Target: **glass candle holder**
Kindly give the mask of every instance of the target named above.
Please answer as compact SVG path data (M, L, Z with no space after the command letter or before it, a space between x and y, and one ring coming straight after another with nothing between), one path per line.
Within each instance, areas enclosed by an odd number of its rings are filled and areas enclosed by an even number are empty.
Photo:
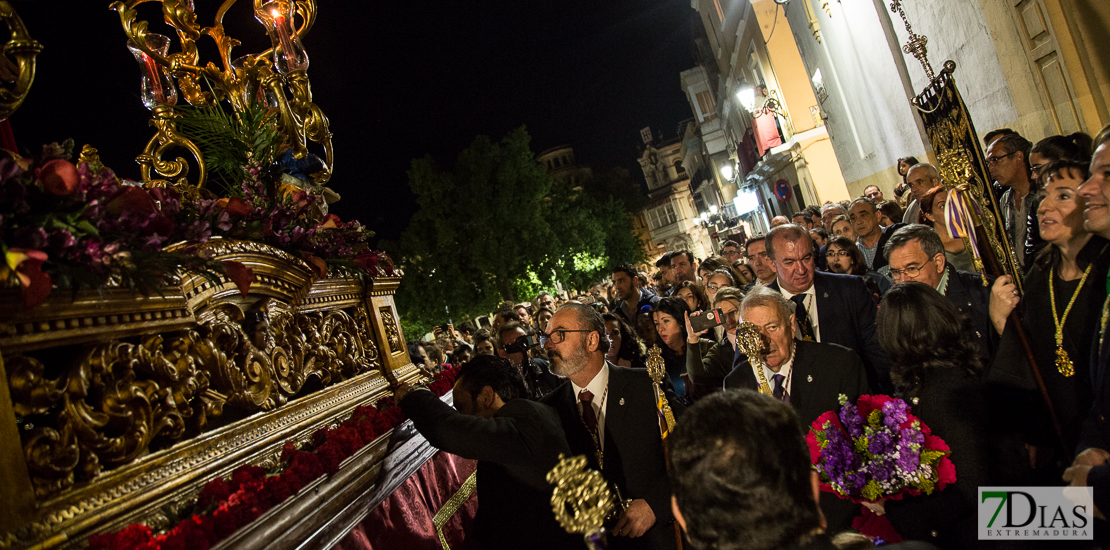
M275 0L263 3L260 9L256 11L256 17L266 28L272 43L274 67L280 73L284 75L295 71L306 70L309 65L308 56L294 27L294 12L292 2L284 0Z
M246 55L233 60L231 64L236 78L242 85L242 98L245 105L254 104L259 104L269 108L274 108L278 107L278 101L271 89L261 85L262 73L266 70L264 65L260 67L254 56Z
M153 58L148 55L133 42L129 40L127 46L139 64L141 76L141 99L145 107L152 110L159 105L175 105L177 100L177 91L169 72ZM167 55L171 40L165 35L149 33L144 36L147 48L163 56Z

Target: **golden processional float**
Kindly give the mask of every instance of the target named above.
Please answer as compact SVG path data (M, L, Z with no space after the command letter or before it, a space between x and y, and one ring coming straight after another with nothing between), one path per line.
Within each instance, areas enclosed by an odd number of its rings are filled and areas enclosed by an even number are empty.
M326 213L337 195L325 187L332 175L333 153L327 116L313 103L303 39L316 18L316 0L223 1L211 26L201 26L191 0L129 0L112 3L141 71L141 98L152 114L153 136L138 158L140 180L119 179L87 144L77 157L70 142L46 146L41 157L24 159L9 151L0 156L0 243L5 260L0 265L0 502L0 548L328 548L356 529L373 536L380 502L417 507L404 513L435 526L430 538L446 544L444 525L473 492L472 464L437 463L441 456L410 428L392 402L392 388L401 383L427 381L410 362L393 297L402 275L384 254L368 249L369 230ZM0 0L0 15L12 33L3 53L19 76L0 92L0 116L10 116L30 90L40 44L34 41L8 2ZM273 47L259 53L240 56L222 18L234 7L252 9ZM213 40L220 59L202 62L196 43ZM140 13L171 28L174 37L152 32ZM437 377L440 389L451 386L450 372Z
M966 248L972 252L974 265L986 285L989 277L1010 275L1019 291L1023 293L1023 273L1018 264L1015 252L1005 231L1003 217L991 185L993 180L987 167L986 158L969 112L956 85L955 76L956 62L946 60L939 74L935 72L928 59L927 38L914 32L902 6L902 0L891 0L890 11L899 14L909 35L902 51L920 62L929 82L926 88L911 101L920 117L936 156L942 181L948 192L945 211L947 230L952 237L962 239ZM1040 393L1053 422L1060 445L1069 452L1053 405L1031 347L1027 333L1016 309L1010 315L1007 326L1014 331L1029 369L1028 373L1015 373L1021 378L1029 377ZM1058 358L1056 367L1067 377L1075 374L1065 356L1065 365Z

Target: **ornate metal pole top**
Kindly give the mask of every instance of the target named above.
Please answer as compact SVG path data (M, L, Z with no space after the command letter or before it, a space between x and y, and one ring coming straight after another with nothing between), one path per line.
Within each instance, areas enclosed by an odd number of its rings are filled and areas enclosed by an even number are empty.
M748 357L750 361L757 361L759 356L762 351L762 337L758 326L750 322L741 322L737 329L737 336L736 341L738 349Z
M586 468L587 461L585 456L566 457L560 454L560 461L546 476L547 481L556 486L551 497L552 508L558 522L568 533L577 533L589 536L602 530L605 519L612 512L614 504L611 492L606 482L600 473Z
M661 384L665 373L665 364L664 360L661 356L661 350L657 345L653 345L648 352L648 356L646 360L647 372L655 384Z
M912 29L911 25L903 9L901 0L892 0L890 7L891 11L899 14L905 25L907 31L909 35L907 43L902 48L905 53L913 55L922 65L927 76L931 82L935 79L936 75L927 58L927 37L915 34Z

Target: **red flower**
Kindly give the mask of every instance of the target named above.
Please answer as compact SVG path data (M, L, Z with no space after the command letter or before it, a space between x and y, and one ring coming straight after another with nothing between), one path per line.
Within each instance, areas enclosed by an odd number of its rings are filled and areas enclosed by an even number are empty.
M257 466L245 464L233 471L231 479L231 486L236 493L242 489L243 485L266 478L266 470Z
M821 451L816 435L817 432L823 432L827 429L824 427L826 422L830 422L829 430L843 430L836 412L829 411L819 416L815 421L811 423L810 429L806 435L806 440L811 456L811 462L815 464L819 462Z
M152 538L152 534L150 528L141 524L134 524L116 533L112 533L93 535L89 537L89 550L124 550L137 548L142 545L150 542Z
M938 480L934 490L941 490L947 486L947 485L956 481L956 471L954 465L947 456L941 458L937 466Z
M203 509L210 506L217 505L228 498L232 492L230 487L226 481L222 478L216 478L203 486L198 496L197 506Z
M252 269L241 262L228 260L221 262L225 272L228 277L238 288L242 296L247 297L251 284L257 279Z
M861 395L857 402L857 404L859 415L866 420L873 410L881 410L883 405L888 401L894 399L886 395Z
M140 212L154 214L158 212L158 208L156 203L149 193L142 188L133 186L125 186L113 198L109 200L105 206L105 211L112 215L117 216L125 212Z
M47 258L47 254L42 251L17 248L9 248L5 257L5 264L0 266L0 280L11 279L13 272L20 282L24 310L30 310L45 301L52 289L52 281L49 275L42 272L41 267Z
M222 198L217 201L217 205L223 207L225 211L231 215L240 216L244 216L249 215L252 211L252 206L245 201L237 197L230 197L226 198Z
M42 183L45 190L53 195L60 196L70 195L77 189L80 179L76 166L63 159L55 159L46 163L41 167L35 170L35 178Z
M330 214L325 217L323 221L318 227L318 229L333 229L337 227L342 223L339 217L333 214Z

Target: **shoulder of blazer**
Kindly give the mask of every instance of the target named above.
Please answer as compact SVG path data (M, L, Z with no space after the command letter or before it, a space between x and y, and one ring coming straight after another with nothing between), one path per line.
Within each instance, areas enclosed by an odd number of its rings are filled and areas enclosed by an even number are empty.
M799 365L819 364L839 367L853 362L853 358L857 361L861 361L858 354L849 348L838 344L803 341L796 341L795 360Z
M573 398L570 380L566 380L549 393L540 399L539 403L553 408L560 412L562 410L572 402Z

